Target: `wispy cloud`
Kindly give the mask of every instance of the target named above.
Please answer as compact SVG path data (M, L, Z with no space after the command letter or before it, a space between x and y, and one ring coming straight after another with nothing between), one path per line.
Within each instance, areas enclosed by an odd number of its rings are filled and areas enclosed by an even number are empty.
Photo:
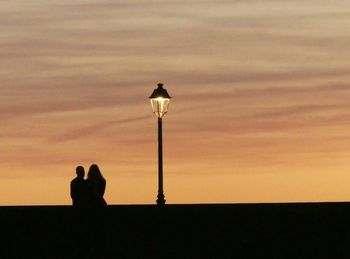
M94 135L97 133L101 132L107 128L108 128L115 125L122 125L139 121L150 119L150 116L139 116L141 117L137 117L128 119L116 120L108 121L100 123L93 124L89 126L85 127L81 127L71 131L68 131L59 135L49 138L48 141L50 143L59 143L76 140L81 138L85 138L85 137Z

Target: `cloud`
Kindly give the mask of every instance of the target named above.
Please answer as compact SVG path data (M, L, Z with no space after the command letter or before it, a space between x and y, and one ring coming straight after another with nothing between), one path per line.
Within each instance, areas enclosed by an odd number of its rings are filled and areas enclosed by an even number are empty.
M347 111L350 107L350 103L347 105L304 105L294 106L279 108L271 108L270 107L269 112L259 112L255 114L251 115L249 115L243 118L243 117L240 119L253 119L266 120L277 119L300 116L307 114L313 115L314 114L318 115L322 113L322 112L337 111L337 112L342 111L342 112Z
M117 125L122 125L139 121L150 119L150 116L139 116L141 117L129 118L131 119L116 120L108 121L100 123L93 124L89 126L85 127L81 127L71 131L68 131L64 133L51 137L47 140L50 143L59 143L76 140L82 138L83 138L94 135L97 133L101 132L107 128Z
M264 78L268 81L264 81L263 77L258 80L253 76L249 79L247 79L247 86L240 86L233 78L230 84L222 86L223 82L218 79L217 82L222 87L218 87L214 90L210 91L211 87L203 87L193 88L185 92L186 93L177 92L176 96L177 100L182 101L182 100L186 101L195 100L208 102L211 101L215 102L230 101L242 98L250 98L257 97L272 96L284 98L293 95L300 95L302 94L310 96L317 94L340 94L338 95L350 94L350 86L346 83L333 83L314 85L303 85L301 86L298 84L294 86L280 86L268 87L255 84L256 82L265 83L274 78L284 84L288 83L290 78L294 78L294 80L303 80L322 79L322 76L314 75L296 74L294 76L288 75L268 75ZM332 75L331 72L328 76L326 72L323 76L326 78ZM237 81L241 80L241 83L246 82L240 78L236 78ZM252 84L256 86L248 86ZM343 73L338 74L343 76ZM294 82L291 79L290 82ZM209 80L205 82L210 82Z

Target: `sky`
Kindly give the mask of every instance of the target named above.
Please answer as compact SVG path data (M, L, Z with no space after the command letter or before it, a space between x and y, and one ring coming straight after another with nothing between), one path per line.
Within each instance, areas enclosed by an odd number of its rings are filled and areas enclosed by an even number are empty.
M350 2L346 0L275 1L177 0L108 0L6 0L0 2L0 140L0 205L28 205L71 204L69 185L75 174L75 166L82 165L87 170L92 163L98 164L107 182L105 198L109 204L154 204L157 196L157 119L152 113L149 96L160 81L173 98L163 123L164 151L164 190L167 203L236 203L350 201L350 29Z

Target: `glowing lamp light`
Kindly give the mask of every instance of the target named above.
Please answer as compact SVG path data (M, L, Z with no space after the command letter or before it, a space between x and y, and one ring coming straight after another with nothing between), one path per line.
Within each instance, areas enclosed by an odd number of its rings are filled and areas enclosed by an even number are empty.
M171 98L166 89L163 88L163 84L159 83L158 86L158 88L154 90L152 94L149 98L150 98L153 112L158 118L161 118L167 113L170 101Z

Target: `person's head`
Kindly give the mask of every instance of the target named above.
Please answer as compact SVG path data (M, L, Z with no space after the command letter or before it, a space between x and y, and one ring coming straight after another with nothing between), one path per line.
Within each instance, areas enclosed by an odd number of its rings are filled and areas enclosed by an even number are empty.
M103 177L100 171L98 166L95 164L94 164L90 166L88 174L88 178L91 179L99 179L103 178Z
M85 172L84 168L82 166L78 166L76 169L76 173L79 178L84 178Z

